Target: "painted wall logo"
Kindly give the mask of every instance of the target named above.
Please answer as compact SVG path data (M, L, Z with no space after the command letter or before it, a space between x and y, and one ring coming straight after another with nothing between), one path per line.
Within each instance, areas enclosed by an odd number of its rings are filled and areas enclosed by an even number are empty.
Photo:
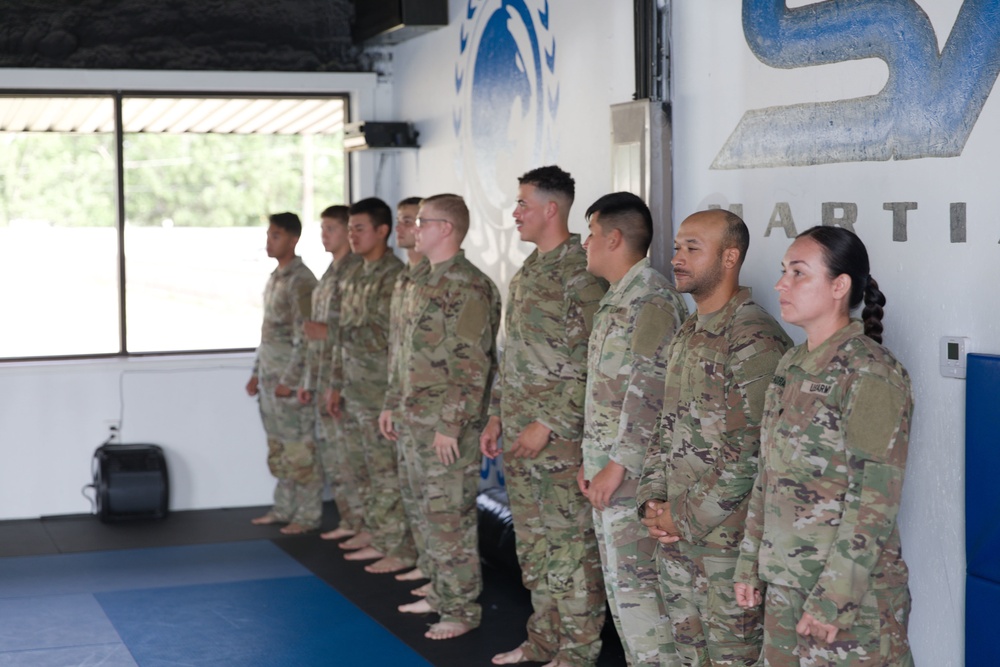
M552 134L559 101L558 83L555 78L556 44L549 27L549 0L467 0L460 36L459 51L455 72L456 104L453 119L460 155L459 173L470 190L468 199L479 208L489 207L485 219L496 225L501 211L512 203L516 189L516 178L529 169L541 165L554 150Z
M960 156L1000 71L1000 0L965 0L943 50L939 54L934 29L926 13L912 0L829 0L790 10L782 0L743 0L743 27L748 46L763 63L776 68L794 68L871 58L882 59L890 69L887 84L878 94L861 98L747 111L713 162L712 169L797 166L829 163Z

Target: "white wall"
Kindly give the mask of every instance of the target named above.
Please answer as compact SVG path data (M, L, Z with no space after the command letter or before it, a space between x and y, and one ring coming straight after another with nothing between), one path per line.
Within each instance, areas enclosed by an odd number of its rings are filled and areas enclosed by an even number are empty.
M740 1L674 2L675 221L709 205L741 204L752 236L743 280L771 313L779 313L773 289L781 258L791 241L780 227L765 235L777 203L788 203L798 232L821 222L824 201L857 204L856 230L869 248L874 276L887 296L885 342L911 372L916 404L900 523L914 601L910 635L917 664L946 667L963 664L964 571L964 381L941 377L938 367L938 340L943 335L970 336L976 352L1000 353L1000 327L993 292L1000 279L996 214L999 196L995 183L995 139L1000 128L1000 100L995 93L986 102L960 155L899 160L833 162L808 166L779 166L781 156L795 154L783 141L806 127L802 116L827 114L823 106L799 116L772 109L747 141L760 166L713 170L711 166L748 110L873 96L887 83L889 68L881 59L785 69L767 67L750 52L741 21ZM879 133L887 124L901 146L911 135L934 138L930 129L911 130L929 118L914 118L904 105L934 96L932 71L903 86L895 99L864 100L835 110L826 124L834 131L808 127L799 137L806 155L820 161L831 155L853 160L880 147ZM867 3L846 3L841 18L848 29L861 32L859 12L883 11L875 36L889 44L902 19ZM942 46L948 38L962 2L958 0L920 0ZM893 240L893 213L882 208L886 202L915 202L918 206L908 214L907 240ZM967 205L967 242L951 243L950 206L957 201ZM992 57L980 48L981 64L972 53L958 55L971 58L960 77L980 76ZM945 116L932 108L927 116L952 136L958 134ZM816 22L811 30L812 37L836 41L839 37ZM788 327L798 342L804 338L800 329ZM946 93L955 101L963 102L958 92ZM911 29L906 37L911 45L917 38ZM926 29L918 15L908 18ZM796 8L809 2L787 3Z

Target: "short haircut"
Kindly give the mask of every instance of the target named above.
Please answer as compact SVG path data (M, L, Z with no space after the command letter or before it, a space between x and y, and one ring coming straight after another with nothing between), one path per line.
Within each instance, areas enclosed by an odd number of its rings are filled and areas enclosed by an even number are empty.
M553 194L561 194L568 198L570 205L575 199L575 181L571 175L555 165L536 168L527 172L517 179L520 185L533 185L538 189Z
M451 223L460 242L464 239L468 232L470 224L470 215L469 210L464 200L461 196L453 194L438 194L422 200L421 205L432 205Z
M599 197L586 211L585 217L589 222L594 214L598 214L597 222L605 233L615 228L621 233L627 247L636 255L646 256L653 237L653 224L651 212L645 202L635 194L628 192L616 192Z
M423 198L414 196L405 198L397 204L397 210L405 206L420 206Z
M750 242L750 237L748 229L742 218L731 211L718 209L722 214L726 226L722 238L722 249L735 248L740 252L739 267L744 263Z
M296 214L289 212L284 212L269 215L268 219L269 223L283 229L288 232L293 236L300 237L302 230L302 224L300 219Z
M323 218L327 218L335 220L344 226L348 223L349 215L349 207L344 205L332 205L323 210L320 217Z
M375 197L369 197L356 202L350 206L349 213L351 215L367 214L370 218L374 229L383 226L389 227L389 232L392 232L393 213L388 204L379 198Z

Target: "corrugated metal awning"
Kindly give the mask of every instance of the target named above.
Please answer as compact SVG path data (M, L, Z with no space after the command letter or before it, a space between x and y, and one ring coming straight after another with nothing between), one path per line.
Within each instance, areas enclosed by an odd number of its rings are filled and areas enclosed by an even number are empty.
M175 133L268 134L294 135L339 133L343 129L345 100L340 98L180 97L124 97L122 101L123 130L127 133ZM0 96L0 132L46 132L105 133L114 131L114 98L105 96Z

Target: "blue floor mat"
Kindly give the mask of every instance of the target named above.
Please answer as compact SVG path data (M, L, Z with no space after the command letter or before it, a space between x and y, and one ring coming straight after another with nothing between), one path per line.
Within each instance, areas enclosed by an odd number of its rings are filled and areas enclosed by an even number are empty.
M273 544L266 541L0 559L0 665L42 667L97 665L104 667L216 666L221 667L302 667L334 665L430 665L423 658Z

